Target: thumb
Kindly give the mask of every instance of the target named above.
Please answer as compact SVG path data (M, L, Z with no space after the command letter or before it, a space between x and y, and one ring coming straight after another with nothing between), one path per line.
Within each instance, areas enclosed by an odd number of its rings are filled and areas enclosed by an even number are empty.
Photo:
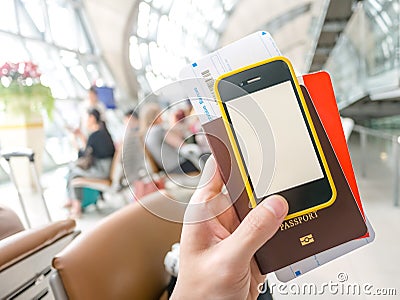
M226 200L221 194L223 182L215 160L213 156L210 156L207 161L204 168L196 191L194 192L186 209L184 217L184 223L196 223L214 218L232 205L230 201ZM203 230L200 226L198 230Z
M225 240L228 245L226 245L232 254L239 260L247 259L249 262L257 250L275 234L288 212L288 205L286 199L279 195L274 195L267 198L253 209L249 213L233 233Z
M202 175L199 182L196 190L191 200L191 204L199 202L210 201L214 197L221 193L223 182L222 178L218 169L217 164L212 154L207 160L203 170Z

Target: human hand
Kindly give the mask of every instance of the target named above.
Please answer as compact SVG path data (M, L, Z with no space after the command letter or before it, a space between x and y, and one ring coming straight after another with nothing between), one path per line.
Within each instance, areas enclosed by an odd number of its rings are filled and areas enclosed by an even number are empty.
M232 205L221 214L205 221L183 225L180 247L179 276L171 299L256 299L258 295L258 285L264 281L265 277L261 274L253 256L262 245L273 236L281 224L288 211L288 204L283 197L276 195L267 198L249 213L241 224ZM227 196L221 193L223 183L214 159L211 155L207 162L198 188L192 197L190 204L204 204L203 209L213 212L213 208L207 205L211 203L221 203L230 201ZM204 213L198 210L190 213L195 214L204 215Z
M76 129L72 129L74 130L72 131L75 136L83 135L82 134L82 130L81 132L80 128L74 128Z

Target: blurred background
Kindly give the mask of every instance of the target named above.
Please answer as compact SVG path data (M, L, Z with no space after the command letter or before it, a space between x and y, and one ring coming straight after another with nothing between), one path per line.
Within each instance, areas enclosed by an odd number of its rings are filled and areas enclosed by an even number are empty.
M344 268L351 278L363 282L369 280L382 287L400 287L398 266L400 245L396 238L400 233L399 219L400 67L400 0L288 0L284 1L258 0L113 0L1 0L0 5L0 151L29 148L35 151L35 162L44 196L43 201L29 162L19 158L10 162L26 208L26 216L14 184L10 177L10 166L5 158L0 162L0 204L12 208L26 225L38 226L47 222L46 204L52 220L64 219L73 212L78 214L78 227L84 231L95 226L104 217L134 201L132 189L144 190L146 186L141 171L146 165L153 175L163 171L154 153L115 159L115 153L121 153L123 139L133 131L138 130L141 116L131 115L139 102L149 97L159 106L164 131L173 131L181 140L196 145L180 163L192 162L195 171L185 184L176 184L175 179L160 180L160 185L179 198L188 199L195 188L202 165L197 158L210 152L206 142L201 137L201 128L189 104L172 105L175 99L157 97L156 91L176 81L180 70L186 65L219 48L258 30L270 32L282 54L291 60L298 75L326 69L331 75L341 116L346 119L344 127L363 203L377 235L374 243L323 267L321 272L303 276L300 280L315 281L328 279ZM103 180L101 188L94 188L91 182L74 182L80 193L81 208L75 212L65 189L71 179L71 164L86 150L91 133L98 130L96 116L87 114L87 108L96 108L115 149L106 157L119 163L124 159L139 167L128 172L136 178L128 181L122 167L116 180L107 173ZM126 154L138 153L138 146L126 150ZM140 182L133 188L132 181ZM193 161L190 155L198 155Z

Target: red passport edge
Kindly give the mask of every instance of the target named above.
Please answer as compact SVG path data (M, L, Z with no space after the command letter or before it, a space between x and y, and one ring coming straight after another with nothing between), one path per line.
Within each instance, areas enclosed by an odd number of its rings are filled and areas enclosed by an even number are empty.
M358 188L348 148L343 129L331 80L329 73L325 71L321 71L301 76L303 77L304 84L308 91L329 139L353 194L362 215L365 221L365 216ZM360 237L361 238L369 237L368 231L366 234Z

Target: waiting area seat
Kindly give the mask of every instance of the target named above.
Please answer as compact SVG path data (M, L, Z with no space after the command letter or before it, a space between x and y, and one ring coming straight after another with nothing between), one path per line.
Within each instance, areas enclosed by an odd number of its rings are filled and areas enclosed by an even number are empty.
M24 227L21 221L15 212L10 209L6 207L0 206L0 240L1 240L7 237L23 230L24 230Z
M188 202L190 198L197 186L199 182L201 173L196 171L188 174L182 173L166 173L157 163L152 154L148 151L147 147L144 147L147 169L151 176L157 178L165 178L165 187L170 195L172 195L175 199L179 199L184 202ZM189 156L189 151L187 151Z
M51 270L51 259L59 252L80 233L74 229L76 225L74 220L68 219L68 220L53 222L35 229L21 230L5 238L0 241L0 299L40 299L51 296L51 290L49 284L49 277Z
M169 198L163 193L158 191L142 198L140 202L133 203L108 216L92 230L83 234L74 241L53 259L53 267L57 270L51 277L51 285L56 299L159 299L167 285L170 277L165 270L163 261L165 256L173 244L180 240L181 224L168 221L150 212L143 206L168 209Z
M120 183L121 179L123 176L123 171L121 163L121 154L120 150L117 150L114 155L111 166L109 178L104 179L84 177L80 177L74 178L71 182L71 186L77 189L89 189L99 192L95 195L96 199L80 199L82 203L82 206L87 206L87 204L97 203L98 194L103 193L109 193L114 195L119 193L122 189ZM86 193L81 192L82 197L85 197Z

